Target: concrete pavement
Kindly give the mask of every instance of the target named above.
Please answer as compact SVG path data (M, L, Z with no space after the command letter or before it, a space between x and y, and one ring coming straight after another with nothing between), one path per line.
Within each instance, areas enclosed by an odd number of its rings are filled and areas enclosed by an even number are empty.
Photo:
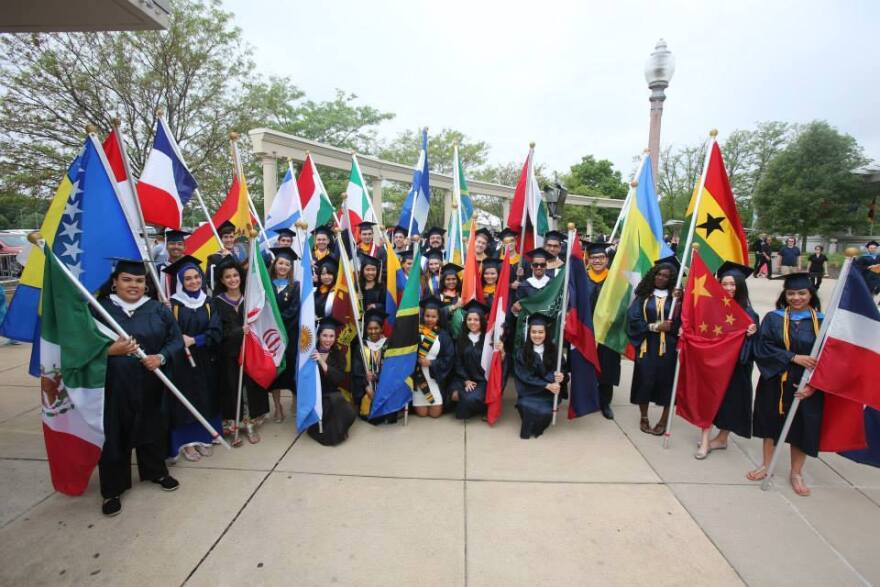
M328 449L295 432L292 419L262 427L262 443L216 454L198 463L180 463L171 470L183 486L170 495L149 484L138 484L123 497L123 514L110 520L101 516L96 473L84 497L72 498L52 492L40 426L38 386L26 373L29 345L0 347L0 564L0 584L229 585L245 582L286 585L529 585L562 584L631 585L851 585L880 584L877 531L880 527L880 471L831 454L808 460L805 478L814 491L810 498L798 498L787 485L788 464L781 466L774 489L764 492L743 477L760 456L760 441L731 437L730 447L698 462L692 457L699 432L679 418L674 424L671 448L663 450L660 439L639 432L637 409L627 403L631 368L625 361L623 380L615 395L616 421L607 421L597 414L559 425L537 440L521 441L510 392L500 424L491 429L484 423L410 418L410 425L374 427L357 421L344 445ZM768 311L779 290L779 282L749 281L759 314ZM822 293L827 300L834 282L825 281Z

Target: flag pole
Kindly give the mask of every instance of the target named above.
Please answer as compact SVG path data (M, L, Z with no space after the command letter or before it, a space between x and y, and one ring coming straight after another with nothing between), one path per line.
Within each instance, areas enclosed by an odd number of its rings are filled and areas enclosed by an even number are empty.
M465 263L466 253L464 246L463 229L463 209L461 198L461 186L460 188L461 176L459 167L460 165L458 143L456 142L453 146L453 206L456 216L454 222L456 222L458 227L458 242L462 265ZM449 262L454 262L454 255Z
M364 194L367 199L369 207L381 231L383 244L386 240L385 229L382 216L377 213L374 207L373 202L368 189L362 172L355 152L352 152L352 160L357 172L363 183Z
M242 444L239 437L240 429L241 415L243 392L243 379L245 363L245 354L246 334L243 332L242 340L239 357L239 370L237 391L236 412L236 418L233 427L234 433L232 446L238 447ZM247 280L242 279L241 296L241 304L245 305L243 309L243 327L247 327L245 292L247 285ZM249 231L249 256L248 254L249 264L256 262L256 260L253 231ZM245 411L245 418L249 418L249 410L246 406Z
M341 229L337 228L336 235L337 240L341 253L342 267L349 293L349 299L352 311L352 316L354 320L360 348L361 356L365 366L368 365L369 359L367 354L365 354L366 348L363 337L358 303L355 298L356 290L352 284L349 263L346 252L344 249L341 237Z
M568 281L571 262L571 254L576 233L576 226L572 223L568 223L568 240L566 250L566 258L561 308L559 322L559 337L556 366L556 372L560 372L562 367L565 326L569 293ZM554 395L553 402L553 408L552 425L556 426L560 390ZM571 402L571 394L569 394L569 402Z
M528 176L526 186L526 196L524 200L525 209L524 213L524 217L527 217L527 215L529 200L528 196L534 177L534 143L531 144L529 155ZM535 217L532 221L533 235L533 240L534 246L538 246L537 218L539 203L534 211L535 211Z
M238 141L240 137L239 133L235 132L230 132L229 136L232 148L236 174L240 179L245 190L247 196L249 212L254 216L264 241L268 244L269 240L268 236L265 231L263 224L251 198L249 192L246 188L245 177L240 155L237 146ZM274 256L270 251L270 255Z
M797 396L804 388L813 373L813 369L805 368L799 381L795 396L790 407L779 437L776 442L773 454L765 476L761 484L761 489L766 491L770 486L773 473L779 461L785 440L788 434L801 401ZM815 358L818 356L831 323L832 318L838 307L853 260L853 256L848 256L845 260L832 295L831 303L826 313L821 326L812 346L809 357Z
M718 133L717 129L711 129L710 134L710 139L708 144L693 210L692 217L682 257L681 268L678 274L674 291L680 290L684 274L688 270L696 224L698 220L696 216L699 211L706 180L709 163L712 151ZM677 391L676 387L679 373L680 361L676 360L676 364L673 387L671 391L670 403L664 435L663 447L668 450L670 440L672 423L674 418ZM678 303L678 298L673 296L668 319L672 320Z
M617 232L626 216L632 199L636 192L636 189L630 181L630 187L614 226L608 240L609 243L612 243L617 234ZM646 149L641 157L639 165L632 181L637 181L640 176L647 157L650 151Z
M72 275L66 265L56 257L39 232L33 232L28 235L28 240L33 244L42 248L46 256L51 255L59 267L88 303L119 336L130 340L131 338L125 331L79 280ZM218 440L227 449L231 448L225 440L199 412L179 390L171 380L159 369L154 369L153 373L159 378L166 387L183 405L192 415L209 433L214 440ZM139 359L143 359L148 356L139 346L134 355Z

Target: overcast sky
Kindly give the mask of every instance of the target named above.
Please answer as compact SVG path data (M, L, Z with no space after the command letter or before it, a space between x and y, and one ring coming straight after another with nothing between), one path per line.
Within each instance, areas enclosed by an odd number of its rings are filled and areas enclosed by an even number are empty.
M649 107L644 65L658 38L665 38L676 60L676 72L667 91L662 133L662 144L696 143L715 126L722 141L727 133L766 120L797 122L823 119L859 140L869 158L880 159L880 45L878 41L880 1L681 1L668 2L539 0L525 3L466 0L393 2L389 0L285 2L274 0L224 0L254 51L260 72L289 76L310 98L331 99L336 87L356 94L366 103L396 114L395 119L382 125L379 135L390 138L403 129L452 127L491 144L490 162L523 161L530 140L536 141L536 160L562 172L586 153L612 160L626 175L632 168L631 158L647 146Z

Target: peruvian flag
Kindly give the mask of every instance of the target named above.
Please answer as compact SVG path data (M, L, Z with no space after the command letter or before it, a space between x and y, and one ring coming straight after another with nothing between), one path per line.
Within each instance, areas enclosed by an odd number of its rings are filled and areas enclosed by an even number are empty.
M175 141L163 117L159 118L153 147L146 161L137 187L138 195L145 222L175 229L181 229L183 209L194 193L198 185L186 165Z
M516 187L507 222L508 227L519 233L517 250L521 256L535 248L543 245L543 236L549 228L547 212L534 172L534 146L532 145L521 171L520 177Z
M880 313L860 272L850 269L845 279L838 286L843 288L837 305L827 310L827 332L817 358L818 363L809 380L811 386L825 392L820 450L836 452L864 448L866 444L863 405L880 409L880 336Z
M262 387L268 389L277 376L285 368L285 353L288 342L280 312L277 306L274 290L265 265L257 254L257 248L252 242L245 293L245 322L250 328L244 339L244 348L243 361L245 372Z
M493 425L501 415L503 383L503 366L502 351L495 350L495 343L502 340L510 295L510 250L505 253L496 291L488 318L481 360L482 367L488 375L486 392L487 416L488 424ZM476 232L471 230L471 240ZM472 254L467 259L474 258Z

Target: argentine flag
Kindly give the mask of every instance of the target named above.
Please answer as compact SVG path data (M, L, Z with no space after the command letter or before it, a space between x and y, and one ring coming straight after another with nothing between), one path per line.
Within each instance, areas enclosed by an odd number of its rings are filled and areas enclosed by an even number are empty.
M409 235L415 235L419 234L424 230L429 210L430 200L429 170L427 148L428 150L427 128L422 130L422 143L417 164L414 169L412 185L403 206L398 224L409 229Z
M301 432L322 420L322 399L318 364L312 357L316 349L316 327L314 287L311 279L302 279L301 285L300 318L297 379L297 430ZM301 262L303 267L311 267L311 256L309 247L304 247L303 256ZM296 340L291 340L288 344L296 344Z

